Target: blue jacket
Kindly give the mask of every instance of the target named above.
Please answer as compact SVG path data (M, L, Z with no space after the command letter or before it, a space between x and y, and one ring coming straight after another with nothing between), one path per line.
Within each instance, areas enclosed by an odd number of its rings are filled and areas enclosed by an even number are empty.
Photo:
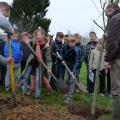
M11 39L11 43L12 53L12 57L14 60L15 65L16 64L20 63L22 58L22 54L20 44L19 42ZM7 59L9 56L8 43L8 42L5 43L4 51L4 55Z
M62 55L63 59L64 60L65 60L71 71L76 72L74 71L78 70L81 62L81 53L80 48L76 47L74 47L70 48L67 44L65 47L64 45L63 52L63 57Z
M82 57L81 48L79 46L75 46L76 60L75 58L74 71L75 71L79 69L80 69Z

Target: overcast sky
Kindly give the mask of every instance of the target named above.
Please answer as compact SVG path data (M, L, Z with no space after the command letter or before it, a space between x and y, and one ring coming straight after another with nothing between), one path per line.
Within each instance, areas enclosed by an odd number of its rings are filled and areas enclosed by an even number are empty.
M91 19L95 19L96 20L99 16L100 15L99 13L94 6L92 2L92 0L50 0L50 7L48 9L47 17L51 19L52 21L50 27L50 33L53 34L54 34L59 31L63 31L65 34L69 31L73 32L71 33L75 33L77 32L84 36L88 35L90 31L96 31L99 37L100 36L102 35L102 31L95 25L94 24ZM5 1L9 3L11 3L12 0L0 0L1 1ZM102 24L102 21L99 17L98 22L100 24ZM99 0L95 0L93 1L97 1ZM97 2L96 4L98 5Z

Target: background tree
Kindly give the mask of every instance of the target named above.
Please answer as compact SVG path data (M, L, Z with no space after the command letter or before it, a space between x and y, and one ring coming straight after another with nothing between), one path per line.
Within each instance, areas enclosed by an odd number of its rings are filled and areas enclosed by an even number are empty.
M47 17L45 17L48 10L49 4L50 6L50 1L48 0L14 0L12 5L11 8L11 12L10 21L13 25L15 29L19 32L27 31L31 33L40 26L46 30L44 31L47 31L48 33L50 22L51 24L51 20L46 18Z

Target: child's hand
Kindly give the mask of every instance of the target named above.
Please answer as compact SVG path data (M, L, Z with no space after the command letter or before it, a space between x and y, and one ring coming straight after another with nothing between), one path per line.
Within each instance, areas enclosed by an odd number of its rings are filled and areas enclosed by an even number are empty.
M52 71L51 69L48 69L48 74L51 75Z
M10 62L14 63L14 59L10 57L9 56L6 60L6 64L9 64Z

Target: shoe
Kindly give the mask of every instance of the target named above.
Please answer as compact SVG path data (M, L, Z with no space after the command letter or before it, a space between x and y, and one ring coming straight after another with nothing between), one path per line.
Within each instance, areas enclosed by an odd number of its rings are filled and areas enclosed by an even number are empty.
M64 96L64 100L66 100L68 96L68 94L65 94Z
M92 96L93 94L94 93L89 93L89 96Z
M67 97L64 102L66 104L71 104L72 102L72 98L68 97Z
M9 86L6 86L5 89L6 93L7 92L10 90Z
M80 92L77 88L76 93L80 93Z
M104 97L105 95L102 93L100 93L100 96Z
M107 96L111 99L112 99L112 94L110 92Z

